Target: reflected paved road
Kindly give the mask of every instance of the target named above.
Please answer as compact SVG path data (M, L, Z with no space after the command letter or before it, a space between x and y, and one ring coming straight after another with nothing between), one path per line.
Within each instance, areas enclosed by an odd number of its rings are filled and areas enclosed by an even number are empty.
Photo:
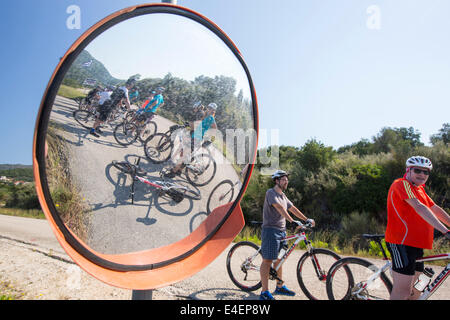
M75 101L57 96L51 115L51 120L58 124L58 132L66 141L69 152L68 156L73 179L80 191L82 197L92 210L88 231L88 237L86 241L92 249L102 253L114 254L138 251L163 246L184 238L198 226L206 217L206 203L211 189L224 179L231 179L236 181L238 177L232 166L216 153L217 170L214 179L206 186L196 188L201 192L202 200L185 199L178 204L169 198L159 196L155 188L136 182L134 205L129 198L131 181L129 176L121 174L110 164L112 160L128 160L133 163L139 156L144 157L140 164L148 173L148 179L160 179L159 173L165 164L155 164L145 158L144 150L139 140L126 148L116 143L110 126L103 127L103 135L98 138L88 134L88 130L80 126L71 115L77 108ZM174 123L157 115L154 119L158 126L158 132L165 132ZM187 184L184 174L173 180Z

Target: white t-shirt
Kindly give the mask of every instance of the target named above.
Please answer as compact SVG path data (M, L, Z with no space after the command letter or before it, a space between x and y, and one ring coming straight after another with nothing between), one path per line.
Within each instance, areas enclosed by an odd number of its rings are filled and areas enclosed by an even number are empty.
M112 91L102 91L104 92L99 92L98 94L100 98L99 99L99 105L103 105L104 102L109 99L112 93Z

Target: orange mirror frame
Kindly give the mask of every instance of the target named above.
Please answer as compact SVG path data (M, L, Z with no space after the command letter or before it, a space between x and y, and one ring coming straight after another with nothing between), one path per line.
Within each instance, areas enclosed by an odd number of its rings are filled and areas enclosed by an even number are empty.
M203 221L201 225L185 238L172 244L158 248L137 252L115 255L102 254L91 250L65 225L59 217L49 194L45 170L45 158L47 150L45 140L48 118L49 113L56 94L56 89L59 85L70 61L76 57L79 48L91 41L106 28L119 22L138 15L159 12L183 15L203 24L221 38L234 53L241 63L247 73L252 97L255 130L258 132L258 115L255 91L247 68L238 50L231 40L211 21L197 13L188 9L169 4L147 4L127 8L119 11L98 22L83 34L69 49L59 63L50 80L41 103L36 123L33 144L33 167L37 193L43 211L58 241L70 257L84 270L96 278L108 284L122 288L138 290L156 289L185 279L202 270L223 252L242 229L245 223L242 211L239 203L249 181L253 166L249 167L240 193L235 201L217 208ZM255 161L257 142L255 144L252 165Z

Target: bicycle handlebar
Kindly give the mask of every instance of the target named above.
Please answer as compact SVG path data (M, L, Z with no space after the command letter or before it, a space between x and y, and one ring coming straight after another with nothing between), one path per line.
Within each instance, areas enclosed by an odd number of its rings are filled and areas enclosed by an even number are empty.
M311 229L315 226L313 226L311 221L307 221L303 223L299 221L295 220L297 221L294 222L298 228L305 230L307 229ZM251 220L253 221L250 221L250 224L257 225L261 225L264 223L260 221Z
M294 222L297 226L299 228L303 230L312 229L314 227L311 221L308 220L303 223L301 221L295 220Z

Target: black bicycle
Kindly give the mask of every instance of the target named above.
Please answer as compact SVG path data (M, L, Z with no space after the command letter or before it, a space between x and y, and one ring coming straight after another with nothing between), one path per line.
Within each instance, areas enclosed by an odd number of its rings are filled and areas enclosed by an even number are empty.
M124 118L124 121L115 127L113 133L115 139L119 144L123 146L127 146L133 143L138 139L143 143L151 136L155 134L157 130L157 124L150 118L146 120L141 120L135 110L127 112Z

